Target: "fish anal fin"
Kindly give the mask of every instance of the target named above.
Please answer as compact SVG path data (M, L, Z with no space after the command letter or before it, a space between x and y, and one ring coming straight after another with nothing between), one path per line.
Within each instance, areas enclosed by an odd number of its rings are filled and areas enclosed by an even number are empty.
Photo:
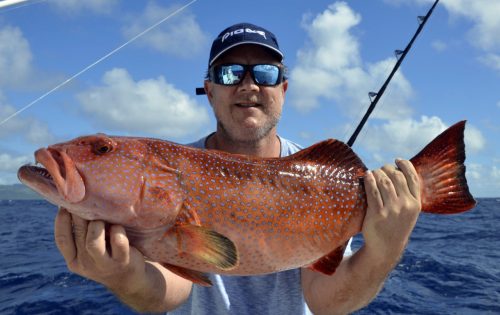
M344 252L348 243L347 241L344 245L338 247L328 254L322 257L311 265L312 266L307 267L312 270L320 272L327 275L332 275L335 271L341 262L342 261Z
M410 160L414 166L420 178L422 211L431 213L450 214L466 211L474 207L476 203L469 191L465 175L465 150L464 137L465 121L461 121L450 127L433 140L414 157Z
M165 263L161 264L170 271L177 275L190 281L196 284L203 286L208 287L212 286L212 283L209 278L207 274L198 271L185 268Z
M230 270L236 267L239 263L238 252L236 246L230 239L215 231L204 227L188 224L175 226L175 231L177 235L177 243L179 255L190 255L204 262L217 267L222 270Z

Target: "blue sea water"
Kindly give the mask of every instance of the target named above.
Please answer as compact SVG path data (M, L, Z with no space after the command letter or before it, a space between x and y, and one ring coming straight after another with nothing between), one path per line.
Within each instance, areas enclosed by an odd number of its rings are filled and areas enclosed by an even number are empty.
M370 305L355 314L500 314L500 198L480 199L476 209L463 214L446 216L422 214L412 236L409 246L397 268L390 275L383 290ZM44 201L5 201L0 201L0 314L135 314L101 286L69 272L53 241L53 221L56 211L55 207ZM356 237L355 246L360 244L360 239Z

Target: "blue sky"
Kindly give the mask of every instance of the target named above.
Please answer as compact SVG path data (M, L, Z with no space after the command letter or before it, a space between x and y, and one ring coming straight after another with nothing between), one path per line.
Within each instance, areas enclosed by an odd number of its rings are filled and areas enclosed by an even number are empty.
M206 97L194 95L194 88L202 86L211 42L222 29L236 22L251 22L265 27L276 33L290 72L290 82L279 134L306 146L326 138L334 138L347 141L369 104L368 91L377 91L396 62L393 51L404 48L418 26L417 17L426 13L433 1L423 0L318 1L196 1L152 30L95 65L89 66L149 27L190 1L44 0L0 9L0 121L29 104L87 67L80 75L0 126L0 184L17 183L16 172L20 165L33 161L33 152L39 147L87 134L102 132L111 134L156 137L183 143L195 140L212 131L215 124ZM500 196L500 21L500 2L495 0L442 0L356 142L354 149L371 169L393 161L397 157L410 158L437 134L455 122L466 119L467 176L472 193L477 197Z

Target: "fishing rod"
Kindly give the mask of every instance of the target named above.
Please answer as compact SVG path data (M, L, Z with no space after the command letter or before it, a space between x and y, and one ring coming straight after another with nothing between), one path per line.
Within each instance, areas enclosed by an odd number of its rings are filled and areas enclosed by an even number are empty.
M404 50L395 50L397 61L390 74L384 83L381 87L378 92L370 92L368 93L371 103L367 111L358 125L356 129L348 141L347 143L351 148L354 143L361 130L365 124L386 89L392 78L397 71L413 44L416 39L425 25L428 19L431 15L439 0L436 0L425 16L418 16L419 26L408 44ZM375 97L373 101L371 97Z

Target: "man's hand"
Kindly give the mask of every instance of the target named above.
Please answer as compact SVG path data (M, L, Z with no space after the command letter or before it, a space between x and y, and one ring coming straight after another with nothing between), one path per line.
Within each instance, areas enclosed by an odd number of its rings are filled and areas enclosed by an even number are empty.
M411 162L404 160L395 160L399 169L392 165L386 165L380 169L367 173L364 180L366 192L368 207L362 230L366 248L374 258L378 258L379 263L385 260L393 261L395 265L402 254L417 220L421 209L420 194L420 186L418 176Z
M56 244L64 258L70 271L103 284L112 290L119 288L124 289L129 283L132 284L136 274L144 274L145 266L145 261L142 254L136 249L130 246L124 228L118 225L111 226L109 230L109 245L107 248L105 224L103 221L87 221L75 215L70 214L67 210L61 208L58 213L55 220L55 236Z
M362 229L365 243L353 256L345 257L332 276L328 276L306 269L302 269L302 284L304 295L310 309L316 314L343 314L350 313L367 305L377 294L381 288L387 276L400 259L420 212L420 189L418 176L413 166L409 161L396 160L399 170L394 166L387 165L378 170L367 172L364 181L368 206Z
M55 220L55 240L58 248L63 256L70 271L103 284L115 293L122 301L140 312L163 312L174 309L183 303L188 298L191 291L192 283L172 273L159 264L145 260L143 255L135 248L130 245L124 227L117 225L112 225L109 230L109 236L107 241L105 223L101 221L88 221L70 213L65 209L60 208Z

